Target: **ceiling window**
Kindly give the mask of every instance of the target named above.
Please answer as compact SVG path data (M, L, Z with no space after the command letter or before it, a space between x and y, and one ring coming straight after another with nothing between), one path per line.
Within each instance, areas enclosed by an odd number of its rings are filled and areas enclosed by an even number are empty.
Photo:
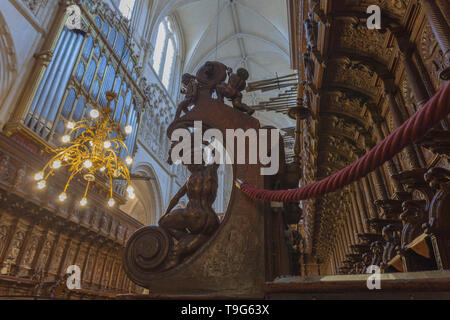
M132 15L133 9L135 4L135 0L121 0L120 2L119 9L123 16L128 19L130 20Z
M158 32L155 45L155 49L153 57L153 67L155 71L161 80L166 89L170 91L170 86L174 71L174 67L176 55L176 37L172 27L169 19L166 17L160 24L158 28Z

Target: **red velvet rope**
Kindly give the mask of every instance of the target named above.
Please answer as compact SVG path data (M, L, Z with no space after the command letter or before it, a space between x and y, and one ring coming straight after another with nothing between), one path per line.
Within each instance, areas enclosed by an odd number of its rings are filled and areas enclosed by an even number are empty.
M254 199L259 199L267 201L282 202L295 202L324 195L341 189L347 185L364 177L375 169L391 159L404 148L421 138L431 129L436 126L439 122L447 117L450 112L450 82L448 82L426 105L366 154L349 166L319 181L307 185L300 188L285 190L271 190L257 189L251 185L243 183L240 187L241 191Z

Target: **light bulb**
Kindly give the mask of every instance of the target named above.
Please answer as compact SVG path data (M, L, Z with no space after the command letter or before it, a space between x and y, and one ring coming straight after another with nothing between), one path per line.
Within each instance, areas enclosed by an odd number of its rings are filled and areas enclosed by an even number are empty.
M62 142L65 143L69 143L70 141L71 140L69 135L64 135L61 139Z
M93 141L89 141L90 146L92 147L93 145Z
M98 110L96 109L94 109L90 111L90 116L94 119L98 118L99 116L100 115Z
M125 128L125 132L128 136L129 135L133 132L133 127L131 125L127 125Z
M106 169L107 168L103 167L99 169L101 171L99 172L104 172Z
M80 204L82 207L86 206L87 204L87 200L85 197L81 199Z
M136 193L130 192L129 191L128 196L131 200L135 199L135 194Z
M55 160L52 165L53 169L58 169L60 168L62 164L60 160Z
M36 181L39 181L43 179L44 175L42 172L40 172L36 174L34 178Z
M130 186L127 187L127 192L132 193L134 192L134 187L130 185Z
M92 161L88 160L87 159L84 163L84 167L88 169L92 167L93 163L92 165Z
M44 180L42 180L38 182L38 188L41 190L45 188L46 186L46 181Z
M105 141L104 143L104 147L105 149L109 149L111 146L111 142L109 141Z
M133 159L129 156L125 158L127 159L125 160L128 165L131 165L133 163Z
M74 129L75 125L75 123L71 121L67 123L67 128L71 130Z
M59 195L59 200L62 202L66 200L67 198L66 192L65 194L64 192Z
M110 198L108 202L109 207L113 207L115 204L115 200L112 198Z

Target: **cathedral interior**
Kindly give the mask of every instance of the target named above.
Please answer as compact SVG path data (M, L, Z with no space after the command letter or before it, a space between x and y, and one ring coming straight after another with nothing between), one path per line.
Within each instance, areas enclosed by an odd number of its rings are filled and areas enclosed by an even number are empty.
M357 298L450 298L450 70L450 1L444 0L2 0L0 4L0 299L149 299L171 297L286 299ZM169 160L176 147L172 136L181 129L195 136L199 120L203 131L256 130L255 144L262 148L264 132L280 132L267 143L275 150L280 169L273 175L262 175L268 163L248 162L187 164ZM369 288L368 276L378 273L382 289ZM250 151L251 133L240 142ZM215 136L202 146L206 150L216 140ZM240 157L230 148L232 161Z

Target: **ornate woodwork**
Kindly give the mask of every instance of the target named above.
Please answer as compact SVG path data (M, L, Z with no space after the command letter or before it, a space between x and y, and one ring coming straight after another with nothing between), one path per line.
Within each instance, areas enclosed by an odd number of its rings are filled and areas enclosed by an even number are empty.
M215 173L216 165L186 165L192 174L170 203L165 215L159 220L159 226L150 226L142 228L132 235L126 246L124 266L126 273L137 284L150 288L154 293L175 294L231 294L235 296L254 296L261 297L262 293L260 284L266 279L271 279L283 272L289 272L289 256L295 256L295 250L299 243L299 236L285 234L286 225L282 219L271 219L272 213L268 205L262 205L249 199L235 187L232 191L230 202L224 217L219 226L216 214L210 207L216 196L217 181ZM167 131L167 136L171 137L173 131L179 128L194 128L194 121L202 121L203 129L216 128L222 133L226 144L226 129L260 129L259 121L244 112L238 102L233 101L233 107L223 104L223 97L235 97L221 91L233 82L226 83L227 67L220 62L206 62L198 71L195 76L183 77L196 83L187 84L198 89L186 91L186 99L181 102L179 112ZM260 173L261 164L240 164L236 161L238 154L234 152L233 175L236 180L248 181L257 186L284 187L280 183L284 170L283 166L277 176L264 178ZM204 217L205 225L194 225L187 220L180 220L181 216L189 217L193 215L200 215ZM187 193L189 200L187 207L172 210L182 195ZM280 143L281 163L285 162L283 140L279 137L279 141L269 143ZM282 255L288 264L281 265L275 260L277 255ZM290 247L293 252L288 251L285 238L291 238ZM248 151L250 141L246 141L245 146ZM199 190L203 199L199 202ZM212 97L217 90L217 98ZM230 79L235 76L229 72ZM185 232L187 227L191 233Z
M450 35L447 12L433 1L383 1L348 0L337 3L330 1L310 1L300 8L296 34L301 35L298 50L298 70L304 74L305 88L315 93L311 103L311 119L299 121L297 130L303 134L297 152L303 172L300 182L302 186L334 173L360 158L376 144L392 132L421 107L440 87L448 77L448 39ZM437 243L436 238L426 234L431 209L430 205L439 187L429 188L424 176L428 170L448 170L448 121L441 124L411 147L406 148L393 159L346 190L318 199L302 201L303 217L299 226L305 246L301 254L307 263L320 260L325 270L332 273L364 272L364 267L373 264L381 266L385 272L432 270L439 266L439 252L443 250L443 242ZM371 30L366 27L366 8L374 4L380 6L382 13L382 29ZM450 210L443 202L439 202L441 210ZM304 90L298 98L303 98Z

